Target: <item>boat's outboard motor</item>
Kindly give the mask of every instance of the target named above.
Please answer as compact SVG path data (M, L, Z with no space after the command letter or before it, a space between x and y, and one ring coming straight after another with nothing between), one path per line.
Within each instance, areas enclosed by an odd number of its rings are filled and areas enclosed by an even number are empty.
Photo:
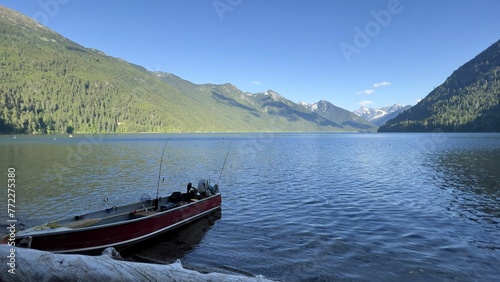
M209 195L209 191L208 190L210 182L210 180L206 179L201 179L199 181L197 189L200 194L201 195L206 196L204 195Z
M218 185L216 184L213 186L210 185L210 180L208 179L203 179L199 181L198 185L198 189L197 189L200 194L200 195L207 196L216 195L219 191Z

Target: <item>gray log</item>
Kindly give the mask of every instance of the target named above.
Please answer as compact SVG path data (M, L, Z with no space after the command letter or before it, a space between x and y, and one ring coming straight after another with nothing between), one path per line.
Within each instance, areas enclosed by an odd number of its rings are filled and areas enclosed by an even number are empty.
M0 281L34 281L38 282L53 281L104 281L108 282L117 281L229 281L249 282L254 281L270 281L261 276L255 277L250 277L230 274L214 273L203 274L194 270L184 269L179 259L176 263L165 265L122 261L119 253L112 248L106 249L101 256L93 256L62 254L58 254L30 249L17 247L11 252L12 247L5 245L0 245ZM12 254L15 254L15 267L12 263Z

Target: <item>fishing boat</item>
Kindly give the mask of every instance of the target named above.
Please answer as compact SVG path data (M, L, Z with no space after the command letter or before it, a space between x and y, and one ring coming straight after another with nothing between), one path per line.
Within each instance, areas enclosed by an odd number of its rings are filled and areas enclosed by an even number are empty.
M26 237L30 243L30 248L59 253L95 253L109 247L113 247L118 250L163 233L221 209L221 195L217 184L211 186L209 179L201 179L196 189L189 183L184 193L177 191L166 197L157 197L153 199L147 194L143 194L138 202L129 205L107 207L103 209L86 214L79 215L38 226L14 233L16 246ZM5 236L2 241L7 244L12 244L11 236Z
M86 214L79 215L34 227L4 236L0 242L6 244L19 246L27 244L30 248L59 253L96 253L111 246L119 250L174 229L216 211L221 211L221 196L218 185L231 147L230 143L217 183L212 186L209 179L200 179L196 188L190 182L185 192L176 191L169 196L159 197L160 178L164 153L168 140L164 145L160 162L156 195L153 199L146 193L141 196L139 202L121 206L107 206L103 209Z

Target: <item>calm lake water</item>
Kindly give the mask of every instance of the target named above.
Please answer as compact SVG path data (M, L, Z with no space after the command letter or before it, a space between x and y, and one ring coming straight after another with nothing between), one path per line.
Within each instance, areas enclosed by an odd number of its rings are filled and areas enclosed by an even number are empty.
M492 281L500 278L500 134L262 134L205 134L77 135L73 138L62 136L10 136L0 136L0 183L6 187L8 167L16 168L16 211L19 220L29 226L94 210L104 208L103 198L108 198L111 206L138 200L142 194L156 195L160 159L163 146L168 138L161 173L160 194L167 195L177 190L184 191L187 183L208 177L217 182L230 143L231 147L220 183L223 196L222 217L209 227L194 247L180 258L185 265L206 269L234 269L283 281L330 281L338 279L361 281ZM6 188L0 195L3 208L7 197ZM4 223L6 209L2 208L0 214Z

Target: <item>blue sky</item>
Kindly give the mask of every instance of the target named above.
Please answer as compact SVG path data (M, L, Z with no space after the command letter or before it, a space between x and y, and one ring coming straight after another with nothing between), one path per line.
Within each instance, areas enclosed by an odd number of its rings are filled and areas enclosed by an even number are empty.
M66 37L84 46L99 49L110 55L141 65L150 70L171 72L195 83L232 83L242 90L255 93L272 89L293 101L316 102L320 100L327 100L350 111L357 109L362 104L372 107L381 107L397 103L413 105L445 80L457 68L500 39L500 2L496 0L317 0L313 1L243 0L114 1L110 0L40 0L36 1L2 0L0 4L26 14Z

